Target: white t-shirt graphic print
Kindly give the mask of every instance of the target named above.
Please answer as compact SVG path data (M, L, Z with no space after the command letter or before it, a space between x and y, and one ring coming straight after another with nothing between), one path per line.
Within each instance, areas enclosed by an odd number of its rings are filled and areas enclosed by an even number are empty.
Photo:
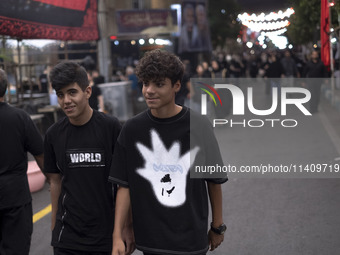
M151 133L152 148L150 149L138 142L136 145L145 162L144 168L137 169L137 173L150 182L157 199L162 205L169 207L174 207L182 205L186 200L186 189L187 175L194 159L190 160L190 156L195 157L199 149L196 147L190 151L186 152L184 155L180 155L180 143L177 141L174 142L169 150L167 150L158 133L153 128L150 133Z

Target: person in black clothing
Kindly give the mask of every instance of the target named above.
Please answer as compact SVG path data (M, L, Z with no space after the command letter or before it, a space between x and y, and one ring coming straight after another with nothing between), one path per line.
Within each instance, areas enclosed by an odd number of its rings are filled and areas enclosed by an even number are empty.
M311 61L309 61L306 65L303 73L303 77L309 78L313 78L308 80L308 89L309 89L311 93L310 108L310 112L313 113L317 112L320 99L321 91L322 80L320 79L314 79L317 78L325 78L327 75L326 69L323 63L319 58L319 54L317 51L313 51L311 55Z
M271 91L270 92L272 93L273 88L277 88L278 90L279 95L280 95L281 83L279 78L285 77L284 76L284 72L283 67L281 63L277 58L277 57L276 53L271 53L269 59L269 63L265 76L266 78L270 78L269 83L271 87Z
M98 88L98 84L104 83L104 77L99 75L98 71L96 70L92 70L94 71L88 71L88 77L92 91L91 95L89 99L89 104L92 109L102 111L100 112L104 112L105 111L104 106L104 99L101 91L99 87Z
M110 255L112 247L112 237L114 217L114 198L117 187L108 182L108 178L114 146L120 130L119 121L115 118L92 109L88 101L91 95L91 89L85 69L75 62L67 61L56 65L51 72L51 83L56 92L59 104L66 116L47 130L44 143L45 158L44 163L44 170L49 180L50 184L52 207L51 227L52 231L52 243L55 255L77 254L98 255ZM132 228L126 238L128 255L134 250Z
M13 254L28 255L30 247L32 230L33 230L32 215L32 200L29 188L27 173L27 150L33 155L39 167L43 169L43 143L42 138L33 122L28 114L20 109L10 106L4 102L4 97L7 87L7 80L5 72L0 69L0 147L1 154L0 173L0 254Z
M48 68L46 68L43 73L39 76L39 81L38 86L39 84L39 89L40 93L48 93L49 91L49 83L48 72Z
M201 255L206 254L209 248L213 250L219 246L224 238L223 234L227 227L223 224L222 209L222 198L221 183L226 182L228 178L206 179L190 178L189 172L194 163L223 164L220 152L209 121L186 107L175 104L175 93L179 91L184 70L182 62L174 55L165 51L155 50L145 54L138 64L136 74L143 83L143 94L149 109L127 121L120 134L115 149L109 180L119 185L116 207L112 255L120 255L125 253L125 246L121 236L126 217L131 207L133 218L133 223L136 242L136 247L146 255L157 254L177 255L190 254ZM207 228L208 214L208 203L207 188L212 208L212 220L210 232ZM191 118L202 121L191 131ZM204 146L206 141L213 141L209 146ZM191 145L191 137L196 138Z

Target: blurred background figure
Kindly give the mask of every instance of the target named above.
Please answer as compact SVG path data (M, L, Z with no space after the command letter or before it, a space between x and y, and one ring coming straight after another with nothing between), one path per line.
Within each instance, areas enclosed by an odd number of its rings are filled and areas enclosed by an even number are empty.
M210 37L209 24L207 20L205 6L202 4L198 4L196 7L195 11L197 20L198 36L199 49L202 51L211 51L212 47Z
M295 83L294 77L300 78L300 74L298 70L297 65L294 59L292 58L291 53L288 49L284 52L284 56L281 60L281 64L283 68L283 74L285 78L283 81L283 86L288 87L294 87L294 81Z
M188 60L183 60L184 68L184 73L183 78L181 82L181 86L180 90L176 93L175 99L175 103L178 105L185 106L189 107L189 102L186 102L186 101L188 97L190 85L190 75L191 77L190 70L191 70L190 61Z
M280 78L284 77L284 72L283 67L280 60L278 58L276 52L274 52L270 54L268 67L266 72L265 77L270 78L270 87L271 85L270 95L272 92L272 88L276 87L277 88L279 93L281 86L280 82L278 78Z
M49 93L50 89L49 79L48 74L49 76L49 68L50 67L46 66L43 72L39 77L38 84L39 88L39 92L42 93Z
M135 73L135 69L131 66L127 66L125 72L125 76L121 75L121 80L124 80L132 82L131 83L130 92L131 90L131 99L132 105L133 115L135 115L139 113L138 106L138 102L143 102L144 100L142 94L142 87L140 83L139 85L138 79Z
M211 74L209 68L210 70L210 67L207 61L203 61L202 64L204 71L204 72L203 76L207 78L211 78Z
M186 4L184 8L183 15L183 25L181 29L181 34L179 38L179 45L178 47L179 53L197 50L199 48L198 31L197 25L195 23L195 10L192 4Z
M319 54L317 51L313 51L311 55L311 59L306 65L303 74L304 77L309 78L313 78L308 80L308 88L311 93L310 108L310 112L315 114L318 110L318 106L320 101L321 91L322 80L320 79L313 79L314 78L323 78L327 77L327 72L326 68L323 63L319 58Z
M100 77L99 72L95 70L91 71L88 71L88 73L89 85L90 85L92 89L92 93L89 99L89 104L92 109L97 110L103 112L105 111L104 103L104 99L101 91L98 85L104 82L104 79Z

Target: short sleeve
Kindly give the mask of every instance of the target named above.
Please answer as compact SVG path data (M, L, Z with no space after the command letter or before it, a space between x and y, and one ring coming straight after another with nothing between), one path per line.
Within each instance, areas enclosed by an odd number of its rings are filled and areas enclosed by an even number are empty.
M206 129L205 141L209 141L206 145L207 148L210 148L206 150L206 165L209 166L213 166L217 165L224 166L224 163L222 158L217 140L213 131L211 127ZM226 173L225 176L221 178L210 178L206 179L206 181L211 182L218 184L220 184L225 183L228 179L227 174Z
M224 163L221 154L218 142L215 136L213 128L211 124L207 118L202 116L197 115L196 113L192 113L191 120L191 130L192 134L191 141L192 145L198 144L201 149L203 154L200 155L198 159L199 165L207 167L219 165L220 166L224 166ZM227 173L219 173L218 176L210 174L205 174L204 177L206 181L221 184L228 180Z
M127 156L126 149L121 145L119 137L114 149L114 152L111 165L109 177L109 181L124 187L129 187L127 171Z
M47 173L60 173L60 170L58 169L56 159L55 154L51 140L49 134L47 133L45 137L44 144L44 172Z
M34 123L29 116L28 114L25 119L25 145L25 150L30 152L31 154L35 156L43 154L43 142L42 137Z

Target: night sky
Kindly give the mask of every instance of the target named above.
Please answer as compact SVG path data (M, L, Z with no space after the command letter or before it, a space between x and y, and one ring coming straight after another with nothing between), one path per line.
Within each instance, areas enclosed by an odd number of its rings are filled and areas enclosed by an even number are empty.
M254 13L269 12L274 11L283 10L286 8L290 7L288 1L286 0L234 0L237 2L241 5L242 11L244 11L250 13Z

